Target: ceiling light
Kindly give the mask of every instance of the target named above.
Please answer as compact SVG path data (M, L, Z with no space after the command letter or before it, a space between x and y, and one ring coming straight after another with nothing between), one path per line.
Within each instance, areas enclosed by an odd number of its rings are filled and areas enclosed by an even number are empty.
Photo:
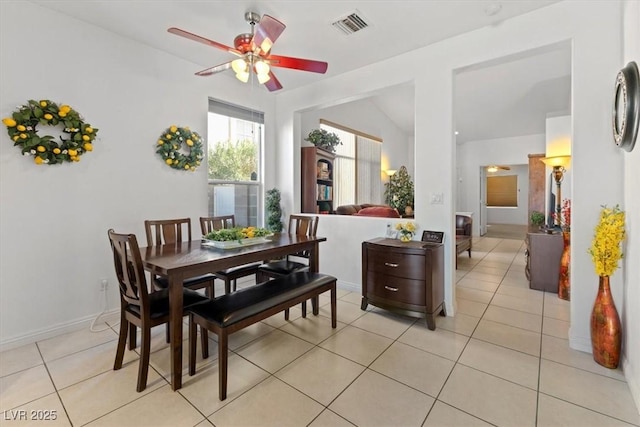
M268 53L272 47L273 43L268 37L261 43L260 48L262 52L264 52Z
M267 73L268 74L257 73L258 82L261 84L263 84L270 80L271 78L269 74Z
M487 167L487 172L492 173L494 173L498 171L498 170L497 166L491 166Z
M246 72L248 65L244 58L239 58L234 60L233 60L231 64L232 68L236 74L243 72Z
M236 74L236 78L241 81L245 83L248 82L249 76L249 72L245 71L241 71L237 73Z
M459 131L455 131L454 133L455 135L459 135Z
M262 61L257 61L255 64L255 70L258 75L262 74L267 75L269 74L270 68L270 67L266 62Z

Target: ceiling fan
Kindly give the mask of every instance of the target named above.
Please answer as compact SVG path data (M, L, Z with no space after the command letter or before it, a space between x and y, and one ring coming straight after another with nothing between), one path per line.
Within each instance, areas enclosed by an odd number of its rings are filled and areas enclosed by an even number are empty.
M499 170L507 170L507 171L511 169L509 166L491 165L487 167L487 172L494 173L498 171Z
M256 74L260 84L264 84L270 92L278 90L283 87L271 70L271 67L287 68L324 74L329 66L326 62L307 59L273 55L270 52L273 45L285 28L283 23L268 15L261 17L255 12L245 12L245 20L251 25L251 32L240 34L234 38L234 48L175 27L168 28L168 32L183 37L226 51L238 56L237 59L194 73L199 76L209 76L232 68L239 80L247 82L252 71Z

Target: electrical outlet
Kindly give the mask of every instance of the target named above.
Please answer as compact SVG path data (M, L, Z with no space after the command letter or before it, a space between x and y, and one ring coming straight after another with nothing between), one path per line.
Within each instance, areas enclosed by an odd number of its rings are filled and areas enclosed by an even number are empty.
M106 279L101 279L100 284L100 289L101 291L105 291L108 287L108 280Z

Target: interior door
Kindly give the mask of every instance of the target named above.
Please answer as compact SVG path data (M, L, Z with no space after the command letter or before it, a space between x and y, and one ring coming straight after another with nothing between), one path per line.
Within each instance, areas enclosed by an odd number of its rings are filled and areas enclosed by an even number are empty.
M480 185L479 198L479 232L480 236L484 236L487 231L487 215L486 192L486 168L482 166L480 168L480 174L479 181Z

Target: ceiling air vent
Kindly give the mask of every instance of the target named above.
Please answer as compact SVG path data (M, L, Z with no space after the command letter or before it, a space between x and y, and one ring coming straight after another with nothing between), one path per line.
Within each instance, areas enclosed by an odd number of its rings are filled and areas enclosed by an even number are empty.
M331 24L335 28L336 28L346 35L349 35L361 30L367 28L369 25L360 14L356 11L343 18L339 19Z

